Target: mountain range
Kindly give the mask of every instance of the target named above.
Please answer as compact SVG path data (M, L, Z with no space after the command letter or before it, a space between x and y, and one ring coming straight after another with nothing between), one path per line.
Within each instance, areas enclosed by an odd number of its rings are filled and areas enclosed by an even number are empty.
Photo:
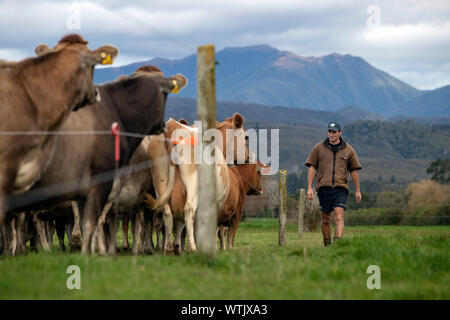
M398 116L436 118L450 116L450 85L433 90L419 90L383 71L376 68L363 59L349 54L342 55L335 53L319 57L303 57L287 51L281 51L266 45L245 47L230 47L216 52L216 93L218 101L246 102L265 105L325 111L336 111L350 105L365 111L378 114L385 117ZM133 73L138 67L145 65L154 65L160 68L166 75L183 74L189 79L189 85L180 93L180 97L196 98L196 55L191 55L181 59L170 59L156 58L119 67L96 69L94 79L97 84L114 80L120 75Z

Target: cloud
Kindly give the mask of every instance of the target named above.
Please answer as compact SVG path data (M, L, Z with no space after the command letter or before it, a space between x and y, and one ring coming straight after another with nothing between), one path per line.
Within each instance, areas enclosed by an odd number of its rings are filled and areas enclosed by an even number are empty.
M0 48L0 59L1 59L9 61L15 61L23 59L27 57L27 53L26 52L19 49L9 48Z
M116 45L121 52L117 62L122 64L138 59L146 60L157 56L165 58L180 58L194 53L198 44L215 43L217 51L227 46L243 46L255 44L267 44L282 50L288 50L303 56L318 56L336 52L360 56L375 66L421 89L430 88L436 85L448 84L447 68L441 68L449 63L448 53L450 49L450 4L446 1L432 1L407 0L391 2L386 0L372 1L349 0L341 1L326 0L319 1L281 0L277 1L241 0L216 1L208 0L173 0L169 2L160 0L109 1L0 1L0 29L9 31L0 33L0 58L17 59L34 54L33 50L36 45L43 42L53 46L65 33L80 32L88 41L92 49L107 43ZM379 9L379 27L372 29L367 27L367 20L371 17L366 8L375 4ZM81 29L68 30L67 23L76 7L79 11Z

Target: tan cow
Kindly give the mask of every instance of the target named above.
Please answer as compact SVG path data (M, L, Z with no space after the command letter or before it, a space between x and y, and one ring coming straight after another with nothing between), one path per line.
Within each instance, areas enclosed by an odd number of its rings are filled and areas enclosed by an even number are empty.
M97 100L97 90L93 83L93 72L95 64L104 63L111 63L118 53L116 48L109 46L104 46L94 51L88 50L87 42L78 35L68 35L60 40L53 50L44 45L39 46L35 49L43 54L39 57L25 59L19 62L0 62L0 69L0 183L0 229L4 222L9 205L9 199L11 195L25 192L38 180L42 172L46 167L50 159L44 156L42 150L50 148L54 142L54 135L28 135L30 131L45 132L58 130L65 121L72 110L76 110Z
M161 195L156 202L150 195L147 196L148 202L153 209L158 209L163 208L175 216L176 225L175 228L175 249L179 250L180 243L179 242L182 226L186 225L186 230L188 242L188 251L196 251L196 246L194 236L194 216L198 203L198 195L197 166L194 162L194 146L191 146L191 150L190 159L183 159L177 166L176 176L173 176L174 163L166 164L171 171L167 178L167 171L160 173L163 178L164 182L160 188L165 190L157 192ZM233 147L234 151L230 158L236 162L239 152L239 147L245 147L244 160L248 162L249 158L249 152L244 140L245 132L243 128L244 118L239 114L235 114L232 118L228 118L223 122L217 123L217 127L222 133L223 140L221 149L217 147L215 152L216 160L215 171L216 169L217 195L216 200L219 208L221 208L228 196L230 189L230 184L229 169L225 160L227 156L227 150ZM196 134L194 128L186 126L170 118L166 125L168 137L172 137L174 132L181 129L188 133L195 138ZM232 131L233 135L233 139L226 140L226 133L227 129ZM173 147L170 143L168 146L165 157L171 154ZM171 229L167 228L165 223L166 235L166 242ZM189 157L188 155L182 154L181 157ZM153 176L158 175L152 171ZM237 138L241 136L241 141ZM239 144L239 141L245 145Z

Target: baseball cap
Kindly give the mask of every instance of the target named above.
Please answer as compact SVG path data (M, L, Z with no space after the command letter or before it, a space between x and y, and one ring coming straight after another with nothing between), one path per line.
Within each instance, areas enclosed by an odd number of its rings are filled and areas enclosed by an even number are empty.
M340 131L341 129L341 127L339 123L335 122L330 122L328 125L328 130L336 131Z

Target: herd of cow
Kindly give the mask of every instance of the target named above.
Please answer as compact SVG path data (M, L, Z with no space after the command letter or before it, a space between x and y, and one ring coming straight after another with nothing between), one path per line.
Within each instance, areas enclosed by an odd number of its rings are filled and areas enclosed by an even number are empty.
M187 79L179 74L168 78L155 66L140 67L130 76L121 76L114 81L99 85L93 83L94 66L98 64L111 64L119 51L113 46L104 46L92 51L87 46L87 41L77 34L64 36L53 49L41 44L35 50L37 56L17 62L0 61L0 253L16 255L25 252L28 248L49 251L55 230L61 250L65 250L64 239L66 233L71 251L81 250L86 253L114 254L118 251L117 238L120 217L124 234L123 247L128 250L128 227L131 219L133 241L132 254L153 253L155 249L182 254L187 236L187 251L196 251L194 218L198 202L197 164L189 159L175 163L170 158L175 145L171 135L180 128L195 138L196 130L183 119L163 121L167 95L187 86ZM266 166L257 161L250 161L252 154L238 137L246 135L243 115L235 114L224 121L216 123L224 138L222 150L216 150L215 156L227 160L231 157L234 162L216 161L218 224L218 232L221 248L225 249L225 233L227 232L228 249L232 249L246 196L262 194L261 168ZM113 123L118 123L122 132L133 133L120 135L120 160L116 162L114 139L108 132ZM245 164L237 161L239 148L245 148ZM235 133L231 142L225 140L227 129ZM152 241L156 231L157 245Z

